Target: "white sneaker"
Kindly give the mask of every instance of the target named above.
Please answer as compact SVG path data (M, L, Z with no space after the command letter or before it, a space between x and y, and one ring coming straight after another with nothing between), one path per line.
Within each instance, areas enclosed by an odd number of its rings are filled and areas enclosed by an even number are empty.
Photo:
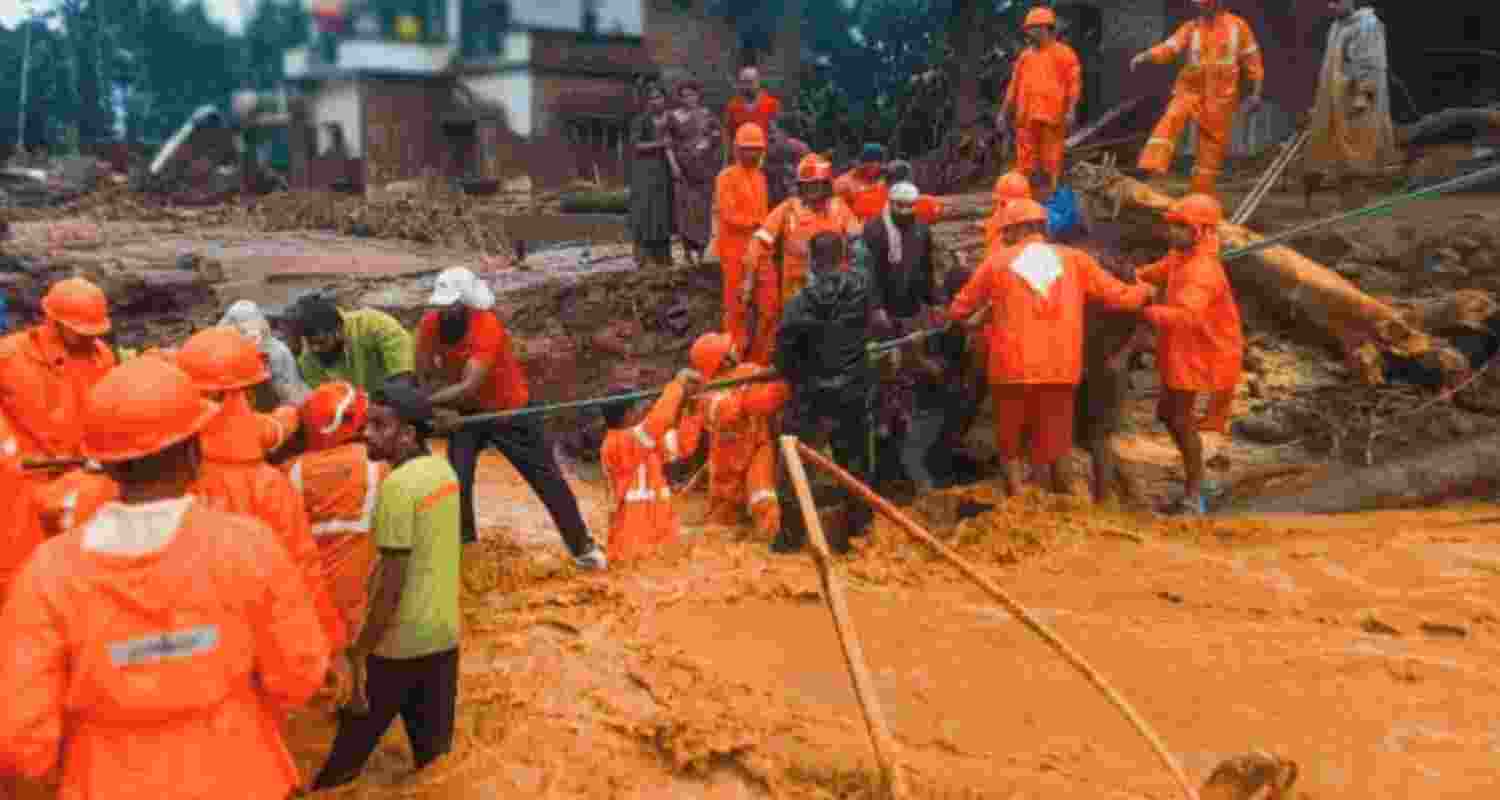
M588 571L601 571L606 569L608 564L605 554L596 544L582 555L575 557L575 564L581 569Z

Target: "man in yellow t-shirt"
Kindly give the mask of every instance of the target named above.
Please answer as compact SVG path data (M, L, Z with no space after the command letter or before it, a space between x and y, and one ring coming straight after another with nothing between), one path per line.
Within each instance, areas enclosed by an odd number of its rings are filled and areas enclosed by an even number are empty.
M365 433L371 458L392 463L392 472L380 485L375 508L373 537L380 553L369 608L360 637L347 651L342 669L354 674L352 699L341 716L331 754L311 787L314 792L353 782L396 715L402 717L418 770L450 750L453 738L459 658L460 500L458 477L446 459L429 454L425 441L432 433L433 408L421 392L398 380L388 382L372 394Z

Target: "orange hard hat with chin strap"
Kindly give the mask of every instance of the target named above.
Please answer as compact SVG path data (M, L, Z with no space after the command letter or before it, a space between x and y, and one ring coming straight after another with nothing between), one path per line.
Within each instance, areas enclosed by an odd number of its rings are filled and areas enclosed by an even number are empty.
M764 150L767 146L766 134L759 124L752 123L744 123L737 130L734 143L737 148Z
M828 160L817 154L813 153L802 158L798 165L797 172L797 182L802 183L810 183L828 181L832 181L832 165Z
M1040 6L1032 9L1028 13L1024 20L1023 28L1038 27L1042 26L1049 27L1055 27L1057 23L1057 18L1055 13L1050 7Z
M216 326L202 331L189 338L178 352L176 358L177 365L189 374L201 391L228 391L252 387L269 379L269 371L260 350L246 337L237 330L228 326Z
M107 373L91 390L84 416L82 452L85 457L103 463L130 461L150 456L188 439L203 430L218 413L218 406L206 400L185 371L163 360L152 358L135 358L127 361Z
M310 449L320 451L356 439L362 432L368 417L368 396L361 390L346 382L339 381L321 385L309 395L300 410L303 425Z
M42 308L47 318L65 326L76 333L87 336L100 336L110 331L111 323L108 314L108 301L103 291L93 283L81 278L69 278L52 285L42 299Z
M712 332L701 335L692 345L689 356L691 366L707 380L717 373L733 349L732 337L727 334L719 332Z
M1005 209L1002 224L1006 227L1029 223L1046 223L1048 219L1046 209L1038 203L1029 199L1016 199L1009 202Z
M1177 201L1170 206L1165 216L1167 221L1196 226L1216 226L1223 222L1223 213L1221 205L1212 196L1201 194L1191 194Z

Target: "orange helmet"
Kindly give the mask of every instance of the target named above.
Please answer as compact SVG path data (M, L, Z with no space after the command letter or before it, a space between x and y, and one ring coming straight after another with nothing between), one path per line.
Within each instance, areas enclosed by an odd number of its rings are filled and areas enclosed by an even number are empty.
M42 300L42 308L48 318L65 326L76 333L88 336L97 336L105 334L111 329L106 296L98 286L82 278L69 278L52 285Z
M744 123L737 129L734 142L735 147L749 149L764 149L768 146L765 133L760 125L753 123Z
M1024 20L1023 28L1028 28L1036 26L1044 26L1055 27L1057 23L1057 19L1054 12L1051 8L1043 6L1038 6L1029 11Z
M716 374L733 348L732 338L728 334L717 332L702 334L692 345L689 356L692 367L706 379Z
M1021 199L1031 199L1031 188L1027 177L1022 173L1015 171L1010 171L999 177L996 182L993 191L993 196L997 203L1002 200Z
M363 431L368 415L368 396L361 390L346 382L340 381L323 384L309 394L300 410L302 424L311 450L322 450L353 440Z
M200 391L209 392L247 388L263 382L269 378L269 372L258 348L234 328L227 326L216 326L199 332L186 341L175 357L177 365L191 376Z
M1220 6L1219 0L1193 0L1195 6L1202 8L1206 7L1213 8Z
M103 463L128 461L143 458L173 446L199 433L218 414L218 406L204 399L190 376L181 369L156 358L135 358L109 371L91 390L84 415L82 452L85 457Z
M1207 194L1191 194L1171 204L1166 215L1168 221L1197 226L1215 226L1223 222L1223 211L1217 200Z
M1001 224L1005 227L1029 223L1046 223L1048 218L1046 209L1038 203L1029 199L1014 199L1007 204Z
M797 170L797 179L799 183L806 183L826 181L832 181L832 165L828 160L815 153L811 153L800 160Z

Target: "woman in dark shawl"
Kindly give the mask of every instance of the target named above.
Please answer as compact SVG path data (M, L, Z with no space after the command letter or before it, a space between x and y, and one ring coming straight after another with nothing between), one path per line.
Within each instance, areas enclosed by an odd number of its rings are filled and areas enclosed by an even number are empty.
M702 253L711 239L715 179L721 166L721 127L717 116L701 105L701 87L695 82L685 82L676 89L680 106L669 114L668 128L675 164L675 179L674 194L676 227L690 261L695 266L700 263Z
M669 116L666 91L659 84L649 84L645 90L645 111L632 122L630 141L633 148L630 181L630 224L637 250L638 263L671 266L670 246L673 232L673 175L677 167L672 161L671 145L668 134Z

